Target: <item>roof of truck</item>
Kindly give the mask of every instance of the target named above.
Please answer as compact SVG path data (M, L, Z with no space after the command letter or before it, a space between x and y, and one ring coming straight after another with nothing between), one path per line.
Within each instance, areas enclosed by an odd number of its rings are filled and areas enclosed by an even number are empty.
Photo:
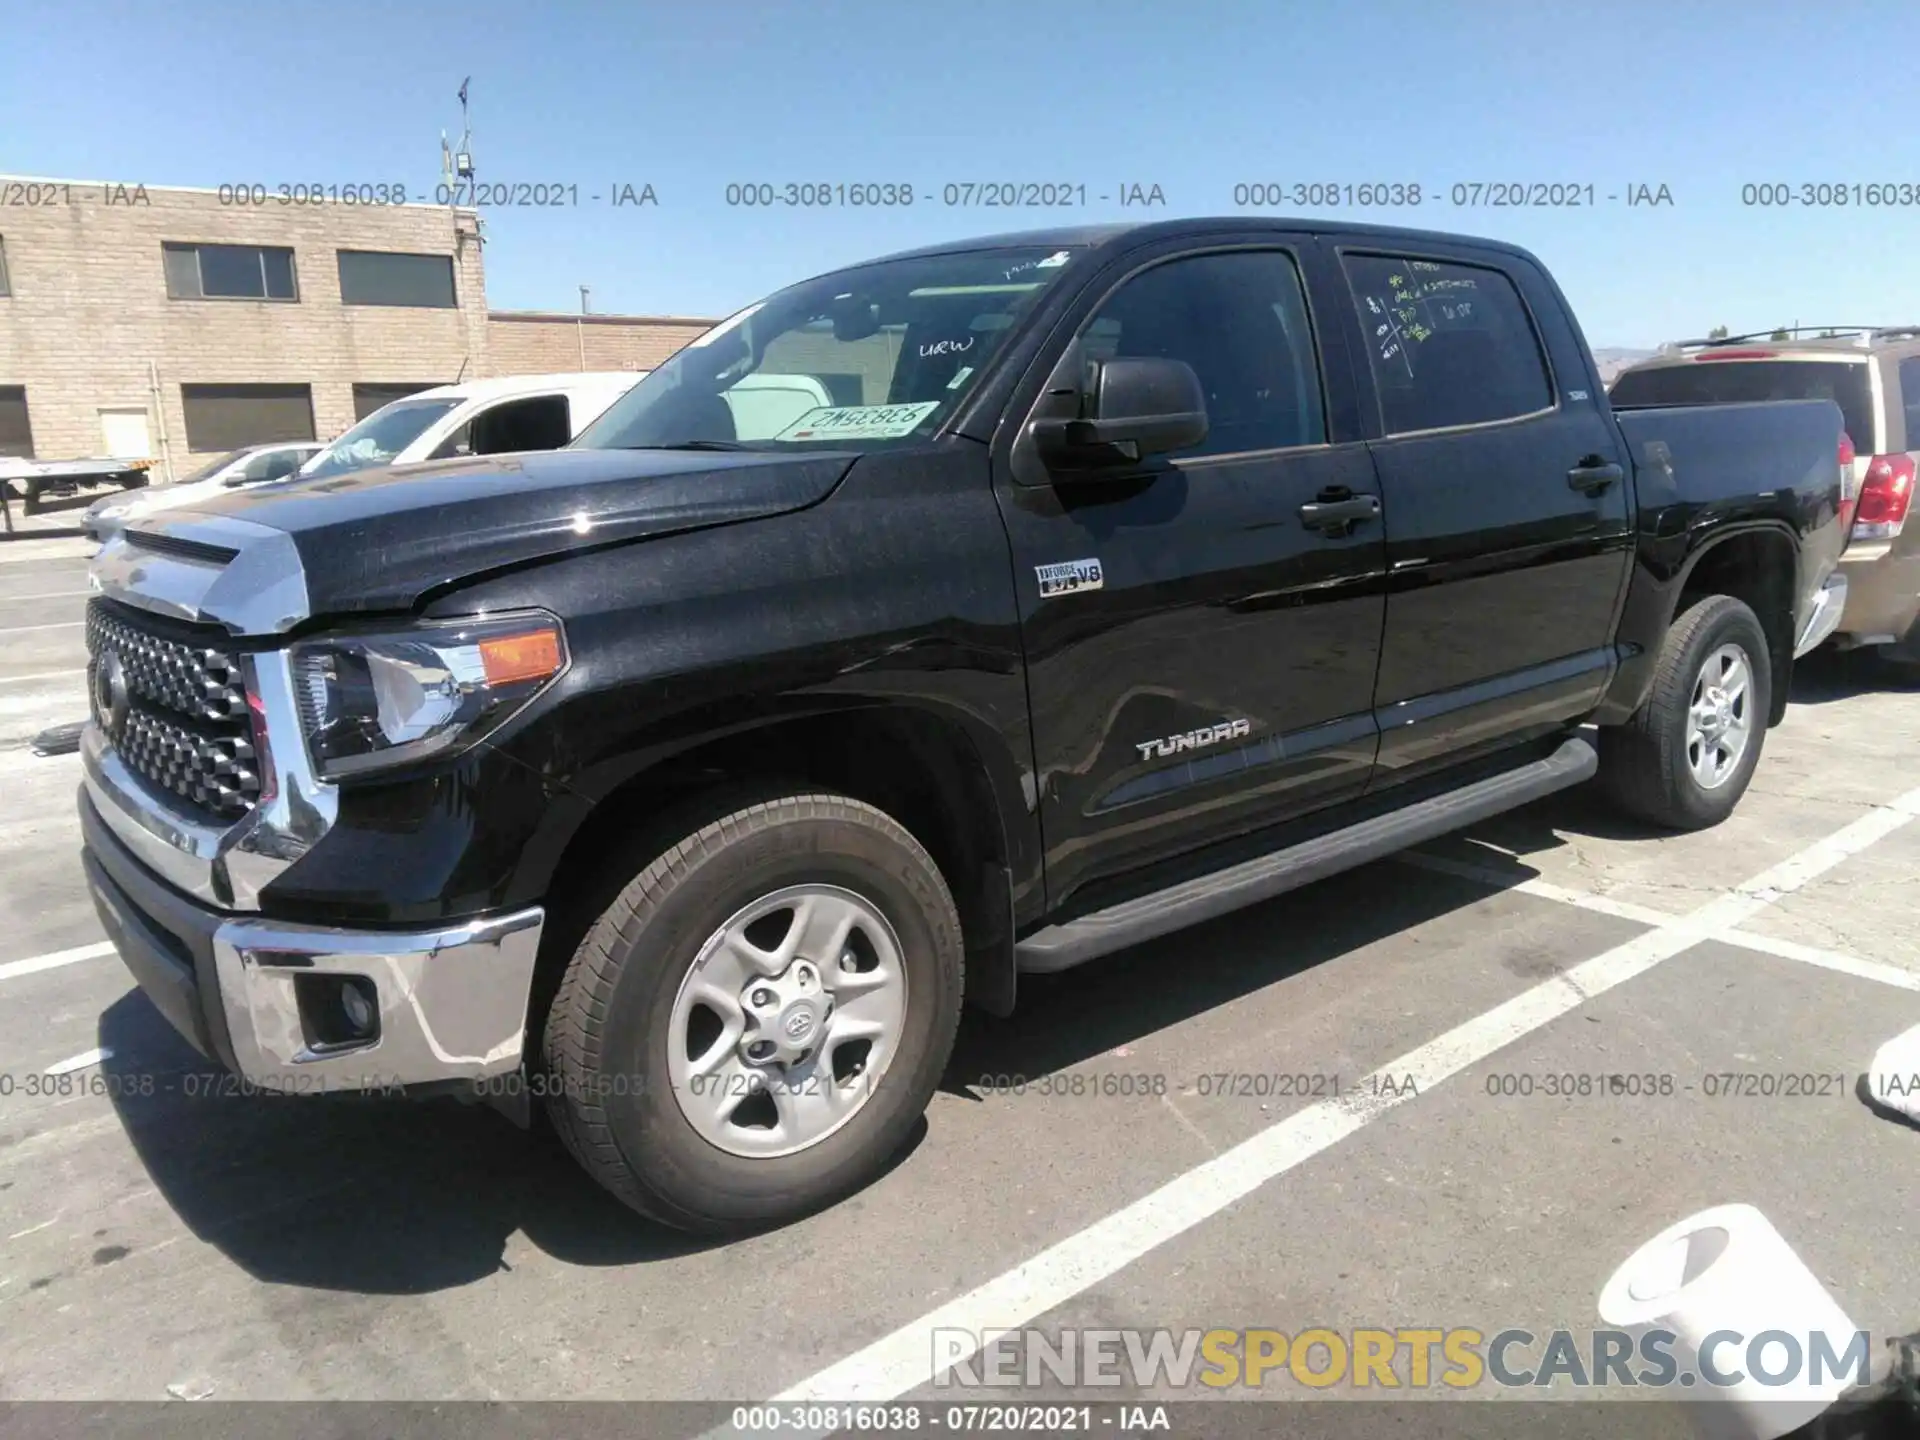
M1122 239L1135 243L1163 238L1200 237L1226 232L1306 233L1358 240L1377 240L1418 244L1469 244L1530 260L1534 258L1524 247L1482 236L1303 217L1274 217L1255 215L1176 218L1137 223L1051 227L943 241L878 258L893 260L988 249L1027 247L1100 247Z

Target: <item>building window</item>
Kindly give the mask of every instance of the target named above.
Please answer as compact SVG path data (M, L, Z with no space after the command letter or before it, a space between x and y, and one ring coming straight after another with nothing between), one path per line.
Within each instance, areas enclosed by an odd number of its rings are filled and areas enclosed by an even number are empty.
M9 275L6 260L4 237L0 237L0 297L11 296Z
M389 403L415 393L446 383L441 381L423 382L370 382L353 384L352 390L356 422L365 418Z
M21 386L0 386L0 455L32 459L34 452L25 388Z
M181 396L189 451L199 452L225 451L268 442L309 441L316 439L310 388L303 384L181 384Z
M242 299L297 301L292 248L163 242L163 260L170 299Z
M344 304L442 308L456 307L453 264L451 256L341 250L337 253L341 296Z

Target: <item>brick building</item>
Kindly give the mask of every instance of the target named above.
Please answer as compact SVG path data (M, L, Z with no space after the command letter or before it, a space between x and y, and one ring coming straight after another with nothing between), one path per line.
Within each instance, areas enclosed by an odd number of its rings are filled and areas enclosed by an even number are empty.
M162 473L184 474L199 463L190 457L269 439L328 439L395 396L427 385L516 373L651 368L713 322L689 318L600 316L488 311L479 223L474 211L435 205L239 204L219 191L0 178L0 453L55 459L104 455L152 459Z

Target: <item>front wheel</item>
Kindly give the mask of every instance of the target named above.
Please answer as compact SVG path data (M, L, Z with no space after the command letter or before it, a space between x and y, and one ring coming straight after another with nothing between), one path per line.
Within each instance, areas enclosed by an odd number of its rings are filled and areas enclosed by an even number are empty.
M1600 784L1616 804L1639 819L1677 830L1696 830L1719 824L1733 811L1747 787L1760 756L1771 706L1771 669L1765 634L1750 607L1730 596L1712 596L1699 600L1673 621L1656 662L1654 682L1644 703L1626 723L1600 731Z
M938 867L914 837L884 812L842 795L788 793L736 808L692 829L640 871L587 933L566 971L548 1018L549 1110L566 1145L596 1179L638 1211L680 1229L717 1232L782 1223L831 1203L870 1182L905 1143L931 1097L950 1053L961 1009L963 951L956 908Z

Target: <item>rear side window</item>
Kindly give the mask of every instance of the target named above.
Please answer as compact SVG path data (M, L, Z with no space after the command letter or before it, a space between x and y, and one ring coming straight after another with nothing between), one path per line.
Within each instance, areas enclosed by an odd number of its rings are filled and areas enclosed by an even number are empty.
M1553 404L1551 378L1533 325L1513 281L1496 269L1399 257L1349 255L1343 259L1380 401L1382 427L1387 435L1494 422L1545 410Z
M569 400L564 394L533 396L501 403L474 416L466 426L471 454L482 455L552 450L565 446L572 437Z
M1878 445L1867 361L1762 360L1701 358L1685 363L1622 372L1609 392L1610 403L1618 409L1700 404L1745 403L1785 400L1829 399L1840 407L1848 435L1860 453L1874 453Z
M1174 459L1324 444L1326 432L1319 373L1300 276L1290 256L1280 251L1245 251L1182 258L1157 265L1122 283L1081 333L1083 360L1160 357L1185 361L1196 371L1206 396L1210 432L1200 445L1177 453Z
M1904 448L1908 451L1920 451L1920 356L1901 360L1899 368L1899 381L1905 420Z

